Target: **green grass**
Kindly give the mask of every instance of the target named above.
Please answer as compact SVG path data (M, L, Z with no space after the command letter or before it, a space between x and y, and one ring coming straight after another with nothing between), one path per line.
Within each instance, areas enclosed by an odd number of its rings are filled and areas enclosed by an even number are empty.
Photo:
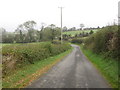
M71 31L63 32L63 34L65 34L75 36L77 34L84 33L82 32L87 33L88 33L92 30L81 30L77 31ZM94 30L92 31L97 32L99 30Z
M46 60L37 61L33 64L25 66L22 68L17 69L16 71L12 72L12 75L5 77L2 82L3 88L14 88L25 87L23 86L27 84L24 84L30 82L31 78L29 78L28 77L32 75L34 76L33 77L34 77L39 74L36 73L36 72L44 68L45 67L49 68L48 69L52 67L48 67L48 65L52 65L53 64L54 66L55 63L54 62L61 60L61 59L72 51L72 48L67 51L58 55L45 59ZM16 83L19 82L21 80L23 80L23 82L18 84ZM45 69L42 73L41 71L41 74L47 71ZM25 79L27 78L28 78L29 79ZM34 74L36 75L34 75L33 74Z
M89 50L84 49L82 45L80 45L81 48L83 52L87 57L98 69L102 74L108 81L110 85L114 88L118 88L118 62L114 60L110 59L107 59L103 58L103 55L99 55L94 53Z

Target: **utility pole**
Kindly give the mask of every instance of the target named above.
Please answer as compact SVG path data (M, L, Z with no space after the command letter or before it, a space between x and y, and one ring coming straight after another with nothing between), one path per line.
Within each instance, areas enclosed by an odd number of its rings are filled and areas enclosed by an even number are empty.
M62 11L63 7L57 7L61 9L61 45L62 43Z

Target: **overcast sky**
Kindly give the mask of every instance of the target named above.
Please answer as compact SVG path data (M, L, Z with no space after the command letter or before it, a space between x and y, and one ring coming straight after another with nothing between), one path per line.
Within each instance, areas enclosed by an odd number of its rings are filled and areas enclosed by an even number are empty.
M29 20L33 20L37 22L37 27L40 28L42 22L46 23L46 25L53 24L60 27L60 9L57 7L62 6L64 7L63 12L63 26L67 26L69 28L74 26L78 28L81 23L85 24L85 27L94 27L101 26L99 27L105 26L109 23L110 24L115 20L113 19L117 19L118 15L118 1L120 1L120 0L0 0L0 27L2 27L6 29L8 31L14 31L18 25L23 23L24 22Z

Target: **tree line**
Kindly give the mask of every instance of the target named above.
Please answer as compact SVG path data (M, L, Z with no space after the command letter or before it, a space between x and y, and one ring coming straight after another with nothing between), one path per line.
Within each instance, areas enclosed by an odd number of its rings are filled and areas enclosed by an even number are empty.
M48 25L50 26L45 27L42 25L41 29L37 30L39 29L35 29L35 27L37 23L34 21L28 21L24 22L25 23L19 25L14 32L10 32L12 33L6 31L4 28L1 28L2 36L2 43L29 43L34 42L47 41L51 41L55 39L59 40L60 38L60 34L61 34L60 30L61 30L58 26L57 28L54 24Z
M4 28L0 28L0 31L2 35L2 41L0 41L0 43L26 43L37 42L46 41L61 40L61 33L61 28L54 25L55 24L48 25L46 28L43 23L40 29L37 29L35 28L37 24L36 22L32 20L33 21L27 21L22 24L18 25L18 26L15 30L14 32L7 32ZM64 34L62 36L63 36L63 40L68 40L74 38L82 37L86 37L94 33L92 30L91 31L87 33L83 32L75 35L74 37L70 35ZM75 27L71 28L68 29L65 25L62 30L63 32L68 31L73 31L78 30ZM84 26L84 24L81 24L81 28L85 27Z

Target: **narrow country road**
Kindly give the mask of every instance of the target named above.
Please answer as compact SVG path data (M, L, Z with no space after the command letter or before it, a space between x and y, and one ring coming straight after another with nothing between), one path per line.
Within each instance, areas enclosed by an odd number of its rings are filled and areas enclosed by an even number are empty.
M61 61L57 64L51 69L46 73L43 75L37 80L32 83L26 88L109 88L109 86L107 82L96 69L87 59L81 51L79 47L80 46L75 45L71 45L74 47L74 50L67 56Z

